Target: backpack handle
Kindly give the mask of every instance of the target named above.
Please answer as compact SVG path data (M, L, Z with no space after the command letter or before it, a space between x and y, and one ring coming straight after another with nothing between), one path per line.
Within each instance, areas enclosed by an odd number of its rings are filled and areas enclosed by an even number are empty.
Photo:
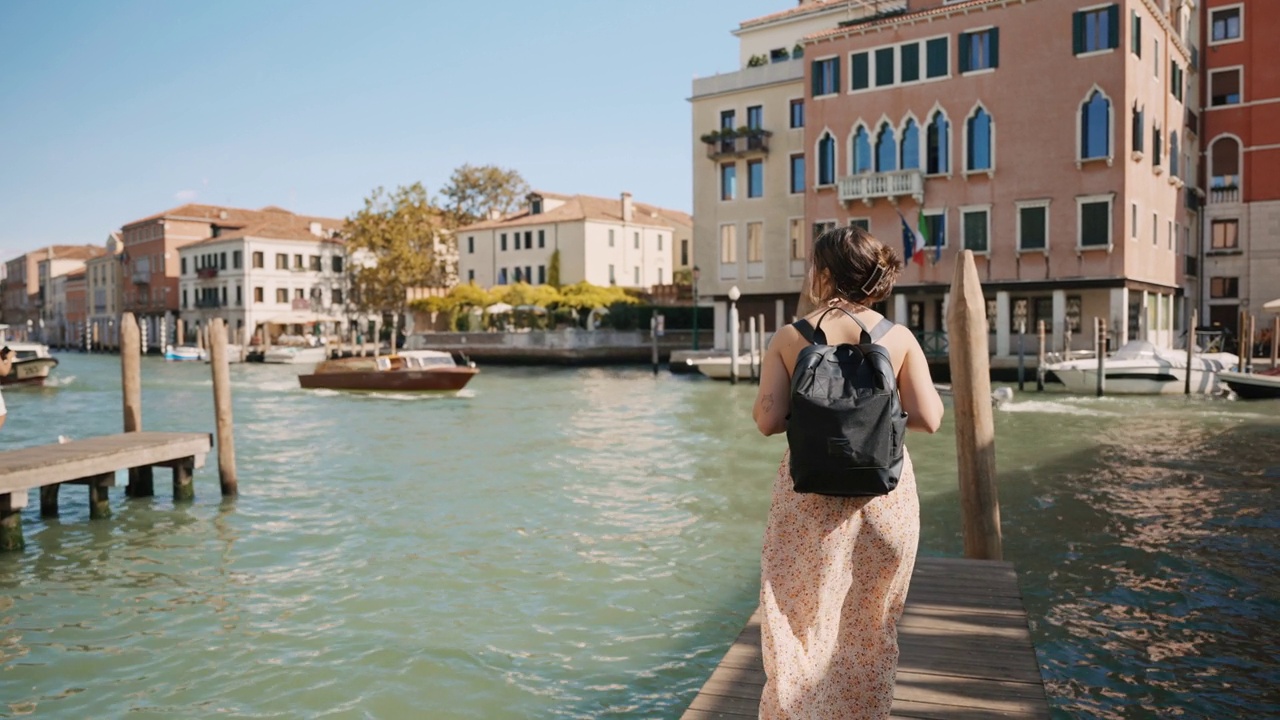
M861 328L860 344L869 344L873 342L870 330L859 320L845 308L837 306L833 306L828 308L818 319L813 333L815 341L825 345L828 344L826 338L825 334L821 329L821 324L828 314L835 310L839 310L843 312Z
M869 330L858 318L843 308L831 307L820 316L817 322L819 327L815 329L806 319L802 318L792 324L810 344L827 344L825 333L820 330L820 325L823 319L833 310L839 309L851 318L862 329L861 344L876 343L893 327L894 323L885 318L880 321L877 325Z

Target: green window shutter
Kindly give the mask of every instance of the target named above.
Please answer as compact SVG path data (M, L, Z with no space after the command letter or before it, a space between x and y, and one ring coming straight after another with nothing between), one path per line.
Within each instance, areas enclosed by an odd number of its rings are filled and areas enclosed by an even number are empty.
M920 45L916 43L901 46L900 52L901 78L903 82L910 82L918 80L920 76Z
M1141 17L1137 15L1136 11L1132 11L1131 22L1131 51L1140 58L1141 56Z
M837 59L830 60L830 68L833 76L832 79L831 86L835 92L840 92L839 89L841 87L840 72L841 62Z
M967 72L971 69L969 61L970 39L970 34L965 32L960 32L958 38L958 53L959 69L961 73Z
M821 63L818 61L812 61L811 64L812 96L816 97L821 95L821 88L822 84L821 79Z
M995 68L999 67L999 32L998 27L994 27L989 30L990 38L990 67Z
M1077 55L1083 53L1084 43L1084 13L1079 11L1073 14L1072 24L1073 26L1073 53Z
M865 52L855 53L851 58L851 90L861 90L869 87L869 55Z
M1107 8L1108 28L1109 33L1108 44L1108 48L1117 48L1119 45L1119 5L1112 5Z

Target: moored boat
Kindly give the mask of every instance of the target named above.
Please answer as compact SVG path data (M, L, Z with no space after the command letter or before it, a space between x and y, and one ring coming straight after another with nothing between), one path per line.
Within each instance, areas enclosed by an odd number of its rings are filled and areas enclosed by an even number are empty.
M322 346L309 347L301 346L271 346L264 351L262 361L266 363L299 364L311 364L323 362L326 358L326 348Z
M47 346L39 343L13 342L6 344L15 355L10 373L0 379L0 385L26 384L31 385L43 385L53 368L60 362L51 356Z
M1219 372L1237 367L1239 358L1231 353L1193 353L1189 368L1186 351L1161 349L1146 341L1131 341L1106 358L1104 366L1106 393L1149 395L1184 393L1188 371L1191 379L1191 392L1201 394L1213 394L1223 391L1218 379ZM1099 363L1096 357L1046 364L1045 369L1049 379L1059 381L1069 392L1087 394L1096 390Z
M329 360L320 363L312 374L299 375L301 388L320 389L380 391L430 391L445 392L461 390L478 371L473 364L459 365L449 353L429 350L404 351L397 355L372 358L358 357Z
M1276 368L1258 373L1244 373L1228 371L1219 372L1219 380L1224 383L1241 399L1280 399L1280 368Z
M169 344L165 349L164 359L168 361L203 361L207 359L207 354L205 350L196 346L184 345L175 346Z
M723 380L731 380L731 358L724 355L687 360L688 364L692 365L702 374L712 379ZM752 354L741 354L738 359L738 379L749 379L752 375L752 359L756 359L758 365L758 355Z

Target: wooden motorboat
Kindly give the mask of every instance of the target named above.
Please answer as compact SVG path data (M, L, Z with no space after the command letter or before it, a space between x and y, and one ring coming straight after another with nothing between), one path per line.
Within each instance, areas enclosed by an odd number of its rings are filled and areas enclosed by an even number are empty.
M473 364L459 365L449 353L429 350L404 351L397 355L372 358L358 357L322 361L311 374L299 375L301 388L318 389L380 391L431 391L444 392L461 390L478 371Z
M1280 399L1280 367L1257 373L1245 373L1224 371L1218 373L1219 380L1224 383L1241 399Z
M47 346L39 343L14 342L6 344L13 353L14 359L10 373L0 379L0 385L13 385L17 384L34 385L43 385L52 369L58 365L59 361L51 356Z

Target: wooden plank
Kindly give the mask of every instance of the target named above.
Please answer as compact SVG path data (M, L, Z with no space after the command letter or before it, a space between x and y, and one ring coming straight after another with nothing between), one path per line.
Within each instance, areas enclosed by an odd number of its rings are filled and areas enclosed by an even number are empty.
M148 466L194 456L199 467L212 446L211 435L204 433L165 433L135 432L78 440L67 443L24 448L0 453L0 492L19 491L111 473L122 469Z
M1047 700L1012 565L1004 562L959 559L919 558L899 631L900 656L892 717L926 720L975 720L979 718L1044 719L1049 717ZM760 611L759 607L683 715L683 720L698 720L755 718L766 679L760 645Z

